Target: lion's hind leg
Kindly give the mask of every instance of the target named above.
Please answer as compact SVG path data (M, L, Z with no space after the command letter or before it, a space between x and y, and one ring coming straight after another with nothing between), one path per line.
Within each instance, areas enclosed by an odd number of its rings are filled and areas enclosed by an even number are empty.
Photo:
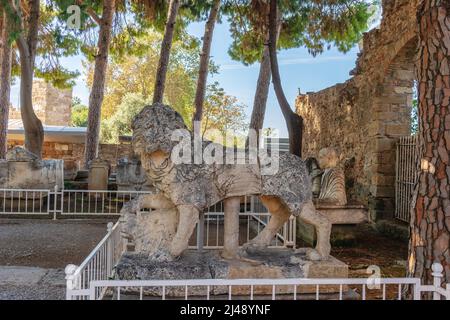
M300 213L300 219L314 226L317 234L317 241L316 250L320 257L320 258L325 259L329 257L331 249L330 241L331 229L332 225L328 219L315 209L315 207L312 200L304 205L302 210Z
M266 227L252 240L244 246L248 249L253 247L254 248L262 249L268 247L271 243L274 238L279 231L289 219L291 215L289 208L277 197L273 196L260 196L261 200L263 204L271 214L271 217Z

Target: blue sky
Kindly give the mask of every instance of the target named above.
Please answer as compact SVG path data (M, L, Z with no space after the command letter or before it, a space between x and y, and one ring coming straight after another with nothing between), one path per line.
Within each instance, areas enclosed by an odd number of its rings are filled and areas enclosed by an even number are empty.
M347 80L350 72L354 67L358 51L357 46L346 54L341 53L334 49L326 52L319 56L314 58L303 48L281 51L278 55L283 86L286 95L293 109L296 96L300 87L302 93L313 91L317 91ZM218 81L226 93L237 97L239 101L247 106L247 115L250 116L259 70L259 64L246 67L238 62L231 60L227 53L231 40L228 30L228 24L225 22L216 26L212 47L211 55L214 62L220 66L220 73L209 78L209 81ZM287 137L286 127L274 93L271 86L267 108L265 127L278 129L281 137ZM73 92L74 96L80 97L84 104L88 104L89 90L84 83L83 74L78 80ZM63 65L69 69L83 72L81 56L68 58L63 60ZM187 31L194 36L201 37L204 31L204 23L192 23ZM12 89L12 94L11 98L13 105L18 106L18 94L19 88L17 84Z

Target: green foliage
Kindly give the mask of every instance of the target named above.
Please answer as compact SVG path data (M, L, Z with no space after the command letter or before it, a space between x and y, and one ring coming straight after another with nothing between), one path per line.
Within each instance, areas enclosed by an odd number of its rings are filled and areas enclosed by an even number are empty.
M77 104L73 104L71 112L71 123L73 127L87 127L88 121L88 107L79 103L75 103Z
M279 8L281 19L281 30L278 42L278 49L284 49L306 47L310 53L314 56L333 46L344 53L349 50L360 40L362 33L368 29L368 23L370 18L374 13L372 2L364 0L311 0L307 1L289 0L279 0ZM260 60L267 33L268 1L257 0L235 1L229 0L225 8L229 16L230 26L233 42L229 50L230 57L235 60L240 61L247 65Z
M49 82L54 86L62 89L71 87L75 84L74 79L79 76L79 71L71 71L63 67L60 62L60 58L76 55L78 51L79 40L72 34L64 29L58 19L58 13L55 9L53 2L49 1L45 1L41 3L38 36L38 41L36 51L36 60L34 72L35 76L44 79ZM16 12L11 6L8 0L0 0L1 5L7 14L10 29L9 40L10 44L14 46L14 42L22 35L25 39L28 33L27 16L21 12ZM12 72L12 76L16 76L20 75L20 64L17 55L13 55L14 58Z
M136 38L136 50L126 58L114 56L110 58L109 67L107 73L107 84L104 101L102 108L102 117L107 120L115 113L123 98L128 93L138 93L148 101L153 95L154 84L160 50L162 35L154 30L149 30L146 34ZM166 87L164 101L180 113L188 124L191 120L193 109L193 101L195 93L199 64L199 44L196 39L184 33L182 39L173 43L166 82ZM88 73L88 85L92 85L93 71L93 63L87 65ZM214 73L217 68L212 64L210 72Z
M414 82L413 91L413 96L411 114L411 134L414 135L418 133L419 131L419 116L418 95L418 85L417 81Z
M0 7L2 7L4 11L3 12L7 15L8 19L9 29L9 33L8 40L11 45L20 35L22 31L21 28L21 19L9 2L9 0L0 0Z
M214 133L209 132L207 131L215 130L219 132L222 137L228 134L238 135L248 128L248 124L246 122L245 110L246 106L238 102L236 97L232 96L226 94L223 88L220 88L218 83L216 82L207 87L206 97L204 107L204 112L202 124L202 128L203 136L208 138L214 140Z
M77 71L71 71L61 65L59 58L73 56L79 53L78 47L80 42L78 38L64 27L65 23L61 23L58 19L59 12L55 9L51 1L45 5L41 5L40 23L42 26L39 33L37 52L38 57L35 70L35 75L40 78L44 79L49 82L54 86L63 89L75 86L75 79L81 74Z
M118 137L122 135L132 135L131 125L134 118L144 107L150 103L149 99L144 97L138 93L127 93L123 98L121 104L117 108L116 112L108 119L102 122L101 129L101 133L102 141L106 143L118 143Z
M411 134L414 135L418 133L419 129L419 124L418 105L418 100L414 98L411 111Z

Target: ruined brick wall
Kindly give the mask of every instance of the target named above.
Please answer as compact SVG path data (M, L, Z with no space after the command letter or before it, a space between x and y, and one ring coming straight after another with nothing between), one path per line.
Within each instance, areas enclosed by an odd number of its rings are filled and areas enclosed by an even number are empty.
M316 156L321 148L333 146L339 150L342 164L346 172L350 199L367 205L374 220L392 217L394 210L395 180L395 149L398 138L410 134L410 117L414 79L414 65L417 42L416 14L417 0L383 0L383 18L379 27L365 34L362 51L359 56L352 78L346 82L321 91L298 96L296 102L296 110L305 119L304 156Z
M74 160L79 162L81 166L84 166L84 143L70 143L48 142L44 142L43 149L43 159L59 159ZM131 144L100 144L99 149L99 157L109 162L114 170L117 164L117 160L124 157L132 157L132 149ZM22 146L24 141L12 140L8 140L8 147L11 148L15 146Z
M71 122L72 89L58 89L40 79L36 79L33 83L33 105L35 112L38 117L45 125L60 126L70 126ZM19 106L10 107L10 119L21 119Z
M340 155L340 164L344 167L346 174L346 184L350 201L366 203L369 194L367 178L368 174L364 159L368 148L368 133L369 113L363 111L368 107L364 100L358 98L359 92L353 80L313 94L302 95L298 97L296 102L297 110L304 118L305 124L303 157L316 157L320 149L332 146L337 148Z

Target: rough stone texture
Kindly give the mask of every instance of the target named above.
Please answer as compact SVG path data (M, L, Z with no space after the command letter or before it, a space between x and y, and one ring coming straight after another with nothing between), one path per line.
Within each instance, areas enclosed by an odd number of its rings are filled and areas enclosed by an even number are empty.
M230 197L257 194L280 197L295 215L299 214L304 203L312 200L310 180L304 162L299 158L290 154L281 154L279 160L279 170L276 174L263 176L258 163L236 164L226 164L226 154L233 151L225 149L220 145L207 141L203 141L202 151L208 148L218 150L223 149L223 164L218 163L206 164L203 160L201 164L190 163L174 164L169 158L174 147L179 143L171 139L173 131L179 129L187 129L180 115L168 106L157 104L146 108L135 118L134 125L133 143L136 153L140 155L144 167L149 177L156 187L164 193L176 206L187 205L194 205L201 210L205 210L221 200ZM149 156L158 151L163 151L165 158L159 165ZM193 144L190 150L194 150Z
M353 232L352 227L370 221L370 219L367 208L361 205L354 205L348 204L344 206L328 205L320 204L315 207L321 214L327 217L327 218L333 225L331 237L331 241L333 242L333 238L336 238L336 233L338 233L340 229L344 230L350 237ZM297 237L309 244L314 244L317 238L314 227L308 224L297 223ZM346 226L343 228L339 228L339 226Z
M162 198L179 212L179 220L177 232L168 250L172 258L178 256L187 248L189 240L199 218L200 213L222 200L231 202L234 197L249 195L261 195L265 204L273 216L266 228L248 245L265 248L292 214L315 226L318 231L318 242L317 247L318 257L326 258L330 253L329 236L331 225L328 220L315 210L313 205L310 179L304 162L299 158L290 154L283 154L276 158L279 163L278 169L268 174L266 170L270 161L267 154L258 154L258 161L251 162L247 161L241 162L235 159L234 150L225 148L221 145L206 141L198 141L187 129L181 116L169 106L158 103L143 109L133 122L133 142L134 150L140 157L151 183L161 192L147 199L151 208L160 209L154 202L164 203ZM214 159L209 163L204 159L197 160L196 155L214 151ZM236 234L230 230L234 227L226 223L232 223L233 219L225 219L226 234ZM122 214L137 214L133 204L133 212L126 206ZM174 140L174 134L177 129L179 134L182 139ZM180 162L174 156L179 156L182 150L184 160ZM246 150L238 153L243 156L250 151ZM235 241L225 238L225 244ZM233 160L229 161L229 154L233 155ZM136 203L139 211L141 209L140 204ZM199 147L201 152L196 152Z
M168 248L175 234L178 221L178 212L174 209L159 209L161 210L139 211L135 214L129 213L122 215L120 219L121 223L121 230L123 237L129 240L128 244L133 244L135 251L143 255L152 256L161 250Z
M116 178L116 182L118 190L122 190L147 191L152 189L152 186L148 180L145 171L142 167L141 163L136 159L121 158L118 162L116 170L117 171Z
M369 32L364 35L362 51L359 56L356 69L351 73L355 76L346 82L318 92L298 96L296 103L297 112L303 116L305 121L304 146L304 156L313 156L322 148L332 146L337 147L340 153L340 158L346 166L347 190L351 201L356 200L368 206L373 219L391 218L394 210L395 145L399 137L410 134L410 114L412 103L412 92L414 77L414 62L417 45L417 34L416 11L418 0L383 0L383 17L380 27Z
M41 121L47 125L62 126L69 126L71 122L72 89L58 89L40 79L33 80L33 106L37 116ZM15 108L10 108L10 119L21 119L20 109Z
M57 184L60 189L63 185L63 160L40 160L33 154L20 147L17 147L7 152L6 160L0 160L0 188L7 189L38 189L53 190Z
M116 279L123 280L167 280L190 279L275 279L298 278L348 278L348 269L347 265L333 258L323 261L310 261L303 250L296 251L287 249L267 249L265 253L251 254L247 257L251 259L256 263L245 262L236 260L226 260L221 257L218 251L209 251L201 252L188 250L178 260L171 262L156 262L146 256L128 253L123 256L116 267ZM186 291L184 287L166 288L166 296L171 297L184 297ZM194 287L189 289L189 296L206 296L206 287ZM254 288L254 295L269 295L273 292L271 286L257 287ZM234 295L250 295L250 287L237 286L232 289ZM210 295L222 295L228 293L228 288L221 286L212 286ZM293 286L278 286L276 294L291 294L294 290ZM162 295L162 288L144 288L144 295ZM316 287L305 286L298 288L298 293L308 293L315 292ZM330 287L322 288L321 293L328 293L337 292L340 288ZM135 292L131 288L122 292Z
M75 159L66 158L65 160L64 158L64 180L73 180L75 179L77 175L79 170L81 169L80 162Z
M98 158L93 160L89 163L89 167L88 190L108 190L108 182L110 170L110 166L108 161Z

